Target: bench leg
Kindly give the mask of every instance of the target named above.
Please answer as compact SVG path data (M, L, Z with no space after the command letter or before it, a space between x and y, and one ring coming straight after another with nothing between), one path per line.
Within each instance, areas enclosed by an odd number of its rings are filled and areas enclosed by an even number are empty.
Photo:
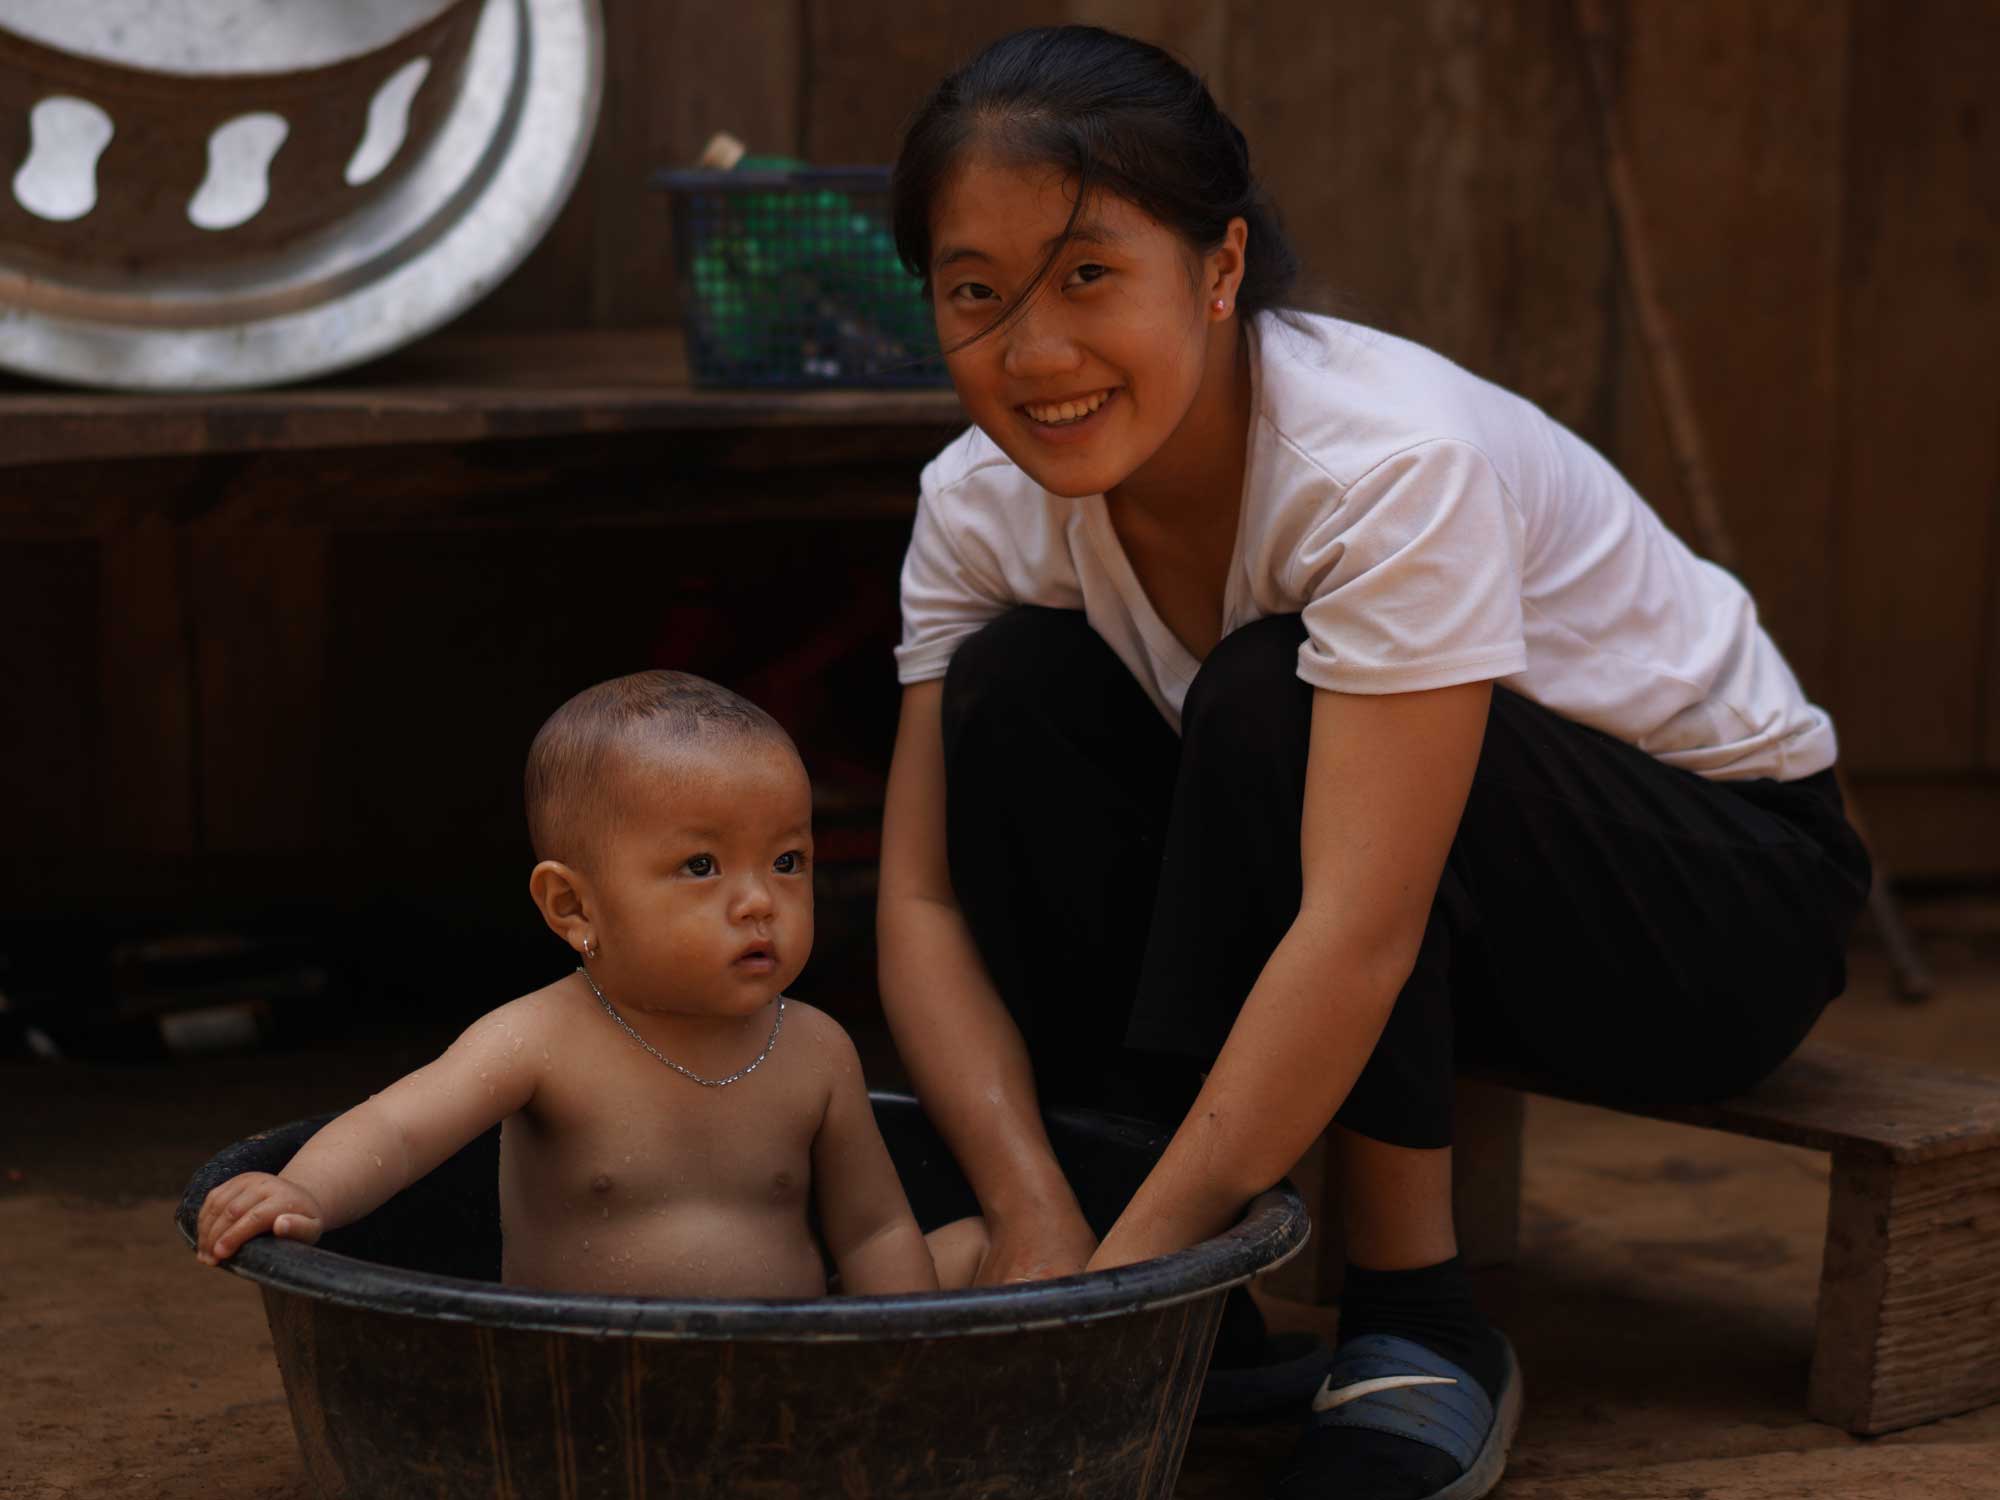
M1453 1171L1453 1196L1460 1255L1470 1269L1513 1262L1518 1240L1524 1096L1515 1090L1489 1083L1462 1079L1456 1084ZM1344 1267L1339 1165L1330 1130L1315 1143L1290 1174L1313 1219L1313 1234L1306 1247L1286 1265L1262 1278L1261 1287L1275 1296L1322 1305L1337 1301Z
M1835 1153L1809 1401L1812 1416L1861 1435L1889 1431L2000 1401L2000 1149L1901 1164Z
M1512 1263L1518 1255L1525 1097L1519 1090L1488 1082L1460 1078L1456 1086L1453 1173L1454 1212L1460 1256L1469 1270Z

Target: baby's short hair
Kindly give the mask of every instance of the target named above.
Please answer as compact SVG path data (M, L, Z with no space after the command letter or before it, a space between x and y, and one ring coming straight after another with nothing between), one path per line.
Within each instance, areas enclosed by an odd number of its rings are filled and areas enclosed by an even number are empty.
M791 738L774 717L739 694L691 673L652 669L613 679L578 692L544 722L531 744L524 775L524 801L535 858L578 860L587 846L588 805L607 794L606 769L613 750L634 735L675 747L691 746L711 735L768 740L797 753Z

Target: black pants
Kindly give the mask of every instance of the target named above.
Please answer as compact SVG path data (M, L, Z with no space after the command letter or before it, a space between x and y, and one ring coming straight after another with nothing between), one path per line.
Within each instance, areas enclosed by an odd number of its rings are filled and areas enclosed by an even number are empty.
M1631 1102L1719 1097L1746 1088L1786 1058L1845 983L1844 945L1869 888L1869 859L1843 814L1831 771L1796 782L1710 782L1496 687L1477 771L1412 973L1336 1121L1368 1137L1411 1148L1449 1145L1453 1064L1458 1057L1514 1062ZM1021 608L993 622L955 652L943 694L949 862L956 895L990 974L1025 1037L1044 1101L1133 1109L1135 1075L1191 1098L1192 1078L1217 1055L1249 990L1300 907L1299 837L1313 690L1296 677L1299 617L1268 617L1222 639L1190 688L1178 737L1080 613Z

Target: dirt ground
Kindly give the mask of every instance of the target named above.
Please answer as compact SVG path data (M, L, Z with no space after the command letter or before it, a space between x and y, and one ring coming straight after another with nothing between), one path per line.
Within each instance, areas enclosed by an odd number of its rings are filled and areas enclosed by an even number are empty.
M1478 1274L1479 1293L1521 1353L1527 1409L1502 1495L1508 1500L1756 1500L1835 1495L1851 1500L1989 1500L2000 1493L2000 1406L1866 1442L1806 1419L1803 1407L1825 1207L1826 1160L1810 1153L1539 1100L1530 1103L1524 1240L1518 1264ZM0 1500L305 1500L309 1495L256 1291L247 1282L196 1266L171 1226L172 1206L190 1172L220 1146L269 1124L348 1103L426 1058L440 1038L410 1030L299 1054L126 1068L57 1064L0 1066ZM1854 987L1821 1024L1826 1040L2000 1075L2000 937L1976 915L1928 938L1941 992L1921 1007L1893 1000L1880 954L1858 952ZM1282 1429L1197 1427L1177 1492L1185 1500L1251 1496L1290 1440ZM1274 1324L1332 1328L1330 1312L1271 1301Z

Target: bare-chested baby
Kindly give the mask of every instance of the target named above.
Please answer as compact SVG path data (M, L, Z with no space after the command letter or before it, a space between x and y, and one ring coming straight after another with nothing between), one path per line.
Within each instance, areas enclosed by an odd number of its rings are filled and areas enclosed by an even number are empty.
M543 725L530 752L524 787L536 857L530 891L548 925L581 957L577 971L476 1021L441 1057L328 1123L277 1174L243 1173L210 1192L198 1217L198 1256L215 1265L262 1232L306 1242L365 1214L501 1120L500 1186L504 1282L543 1289L666 1296L813 1297L829 1286L807 1213L812 1202L843 1293L897 1292L969 1285L987 1245L978 1219L920 1233L873 1117L854 1046L833 1018L781 994L803 968L813 941L811 789L794 744L771 716L730 691L688 674L651 671L603 683L572 698Z

